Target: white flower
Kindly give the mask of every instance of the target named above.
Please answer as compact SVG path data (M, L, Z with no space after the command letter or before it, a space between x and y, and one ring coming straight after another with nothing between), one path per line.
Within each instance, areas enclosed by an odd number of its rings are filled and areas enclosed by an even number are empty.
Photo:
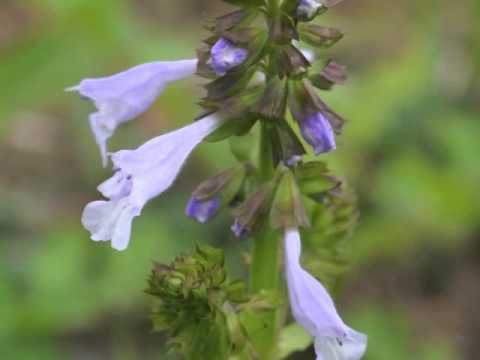
M97 189L109 200L92 202L85 207L82 217L82 223L85 228L90 231L92 240L99 241L106 241L111 240L112 247L118 250L123 250L128 246L130 235L131 223L134 217L140 215L143 206L150 200L158 196L170 187L173 183L192 150L206 137L220 126L224 121L214 113L178 130L162 135L151 140L134 150L121 150L112 155L115 173L112 177L100 185Z
M322 284L302 268L300 263L301 247L301 241L298 229L294 228L285 230L285 268L291 309L295 320L315 338L315 349L318 360L358 360L365 354L367 343L367 337L347 326L342 320L338 314L332 299Z
M92 100L97 108L97 112L91 114L89 119L91 128L101 152L103 166L107 166L107 141L113 134L119 124L132 120L147 110L169 83L191 76L196 72L197 59L175 61L166 61L146 63L108 77L82 80L79 85L66 89L68 91L77 91L83 96Z

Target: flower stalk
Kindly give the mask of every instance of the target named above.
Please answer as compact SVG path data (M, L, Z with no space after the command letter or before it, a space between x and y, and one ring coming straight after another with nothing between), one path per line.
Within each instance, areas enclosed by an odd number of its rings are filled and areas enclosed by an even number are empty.
M91 202L85 208L81 221L94 241L109 241L114 249L122 251L128 247L134 218L140 216L145 205L169 189L174 183L191 152L203 141L213 142L244 137L241 143L246 145L232 150L239 163L200 183L193 192L185 208L185 215L201 224L210 223L222 210L231 209L233 234L242 241L250 241L249 286L243 281L229 279L223 250L197 244L194 254L180 256L170 265L156 264L150 277L147 292L157 300L152 316L155 329L167 332L175 351L187 360L279 360L286 357L282 330L288 303L294 320L310 334L318 360L358 360L365 354L367 338L343 322L327 289L315 276L325 277L339 274L324 274L325 267L318 266L319 271L308 272L323 261L339 261L340 236L348 233L356 219L355 202L348 195L344 181L330 174L325 162L304 157L309 152L317 157L335 150L345 120L324 103L319 93L346 81L346 68L331 59L319 59L319 54L342 38L341 31L312 23L317 16L336 4L340 0L223 0L240 8L218 18L208 28L210 34L197 51L197 59L148 63L107 78L87 79L71 89L92 100L99 111L90 115L90 123L105 166L111 160L113 175L97 188L105 199ZM195 74L205 79L205 97L201 99L202 112L192 124L159 136L132 150L108 151L107 142L118 126L144 113L169 83ZM301 253L303 236L306 254Z

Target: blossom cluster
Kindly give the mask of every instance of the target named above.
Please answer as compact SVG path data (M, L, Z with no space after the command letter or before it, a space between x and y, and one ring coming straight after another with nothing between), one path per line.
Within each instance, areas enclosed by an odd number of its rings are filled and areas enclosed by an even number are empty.
M304 162L304 154L320 155L336 150L336 136L341 133L344 120L319 97L317 89L328 90L346 80L345 67L330 59L323 63L315 51L330 47L343 36L338 30L309 22L339 1L332 0L286 0L282 2L257 0L233 1L240 9L222 16L210 27L211 35L198 50L196 58L173 61L159 61L146 63L109 77L86 79L69 89L92 101L97 109L89 118L90 126L100 151L101 161L105 168L111 160L113 175L97 187L105 199L87 203L82 216L82 223L94 241L110 241L113 248L120 251L127 249L130 239L133 219L141 214L143 207L171 187L192 151L207 138L213 137L221 140L257 132L263 145L257 154L260 159L268 158L268 162L256 162L250 154L243 156L241 163L201 183L193 193L185 209L186 215L202 224L208 222L223 209L234 206L231 230L237 237L247 238L255 236L260 228L282 229L284 236L284 264L290 304L294 318L315 340L315 351L319 360L354 360L362 357L366 349L366 336L353 330L342 321L326 288L302 267L300 233L309 229L310 219L302 199L308 197L321 202L323 194L338 187L340 183L328 173L322 162ZM205 97L200 101L204 111L196 121L179 129L160 135L133 149L110 152L107 145L118 126L143 115L171 82L195 76L207 79ZM331 185L315 192L311 190L317 180ZM269 164L272 169L270 178L261 175ZM315 170L306 185L305 176L314 166Z

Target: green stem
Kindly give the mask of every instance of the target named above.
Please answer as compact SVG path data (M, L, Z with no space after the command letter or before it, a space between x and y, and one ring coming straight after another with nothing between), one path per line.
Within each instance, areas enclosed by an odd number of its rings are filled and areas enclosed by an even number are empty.
M250 285L252 294L264 294L274 299L278 298L279 286L279 253L278 240L275 231L272 230L268 221L255 237L252 250L252 259L250 271ZM273 310L271 311L259 312L255 313L252 321L255 325L252 340L256 350L259 354L259 358L263 360L271 360L276 359L276 348L278 324L278 311ZM261 133L259 155L259 171L263 182L271 181L274 175L274 168L270 137L270 124L265 121L261 121Z
M273 156L272 152L271 135L270 136L271 129L271 125L266 121L261 121L260 124L261 128L260 133L260 142L258 158L258 167L259 173L263 182L268 182L273 178L274 172Z
M254 240L252 252L251 275L251 289L253 294L265 294L274 299L278 299L279 287L279 253L278 240L275 232L271 230L268 223ZM256 331L252 340L261 360L272 360L276 359L276 350L278 323L278 311L274 310L256 313Z

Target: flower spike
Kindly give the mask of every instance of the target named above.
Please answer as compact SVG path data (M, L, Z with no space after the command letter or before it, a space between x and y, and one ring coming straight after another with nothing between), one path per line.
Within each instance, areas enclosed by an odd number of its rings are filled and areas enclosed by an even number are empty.
M301 267L300 261L301 249L301 241L299 232L297 228L291 228L285 230L285 268L291 309L294 317L299 324L315 338L315 349L318 360L360 360L366 350L367 340L366 336L352 329L345 324L338 314L332 299L323 285Z
M197 65L197 59L154 62L142 64L120 73L108 77L93 79L84 79L76 86L66 89L68 91L76 91L82 96L91 99L97 108L97 112L91 114L89 118L91 128L101 152L102 163L105 168L108 162L107 151L107 141L113 134L119 124L132 120L147 110L169 83L191 76L195 73Z
M130 235L131 223L134 217L140 215L142 209L145 204L168 189L173 183L192 150L205 138L225 121L214 113L187 126L155 138L134 150L122 150L112 154L112 159L116 172L112 177L100 185L97 189L109 200L91 202L85 207L82 217L82 224L91 234L91 239L95 241L111 241L112 247L118 250L123 250L128 246Z

